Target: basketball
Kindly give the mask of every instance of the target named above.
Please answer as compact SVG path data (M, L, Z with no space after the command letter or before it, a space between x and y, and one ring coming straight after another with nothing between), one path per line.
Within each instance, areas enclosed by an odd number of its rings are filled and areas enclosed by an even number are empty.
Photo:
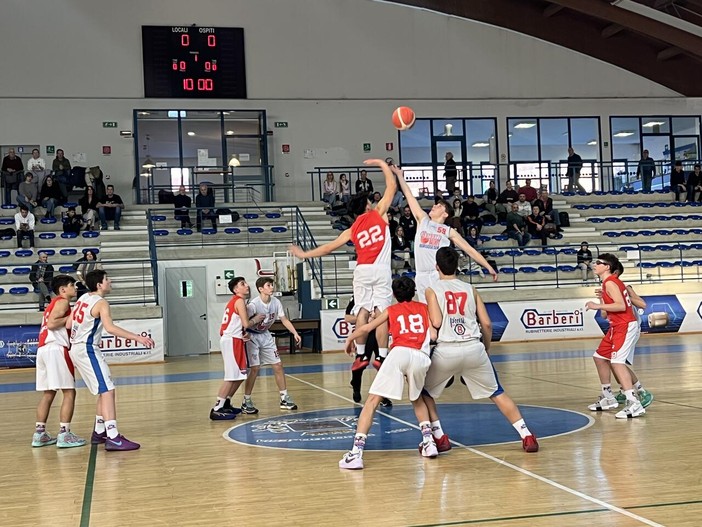
M411 128L414 124L415 120L415 114L413 110L408 107L402 106L395 109L392 116L392 122L395 128L401 131L407 130Z

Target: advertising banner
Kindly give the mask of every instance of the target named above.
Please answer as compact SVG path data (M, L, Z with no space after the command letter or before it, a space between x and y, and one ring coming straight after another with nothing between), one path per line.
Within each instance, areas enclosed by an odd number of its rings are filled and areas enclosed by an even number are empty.
M148 362L162 362L164 358L163 335L163 319L137 319L133 320L121 320L117 322L121 327L138 334L150 336L155 342L155 348L147 349L134 341L112 336L104 332L99 346L108 363L113 364ZM27 325L25 326L0 326L0 368L10 368L31 367L35 365L40 325Z

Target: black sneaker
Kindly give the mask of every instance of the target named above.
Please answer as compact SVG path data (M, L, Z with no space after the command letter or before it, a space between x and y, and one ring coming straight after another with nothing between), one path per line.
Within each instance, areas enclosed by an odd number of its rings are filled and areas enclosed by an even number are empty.
M229 412L223 411L223 409L216 410L211 408L210 417L211 420L232 420L236 418L235 414Z
M392 408L393 404L391 400L387 398L383 398L380 403L380 406L384 408Z
M293 402L292 398L288 395L284 396L286 397L281 398L280 403L280 407L281 409L290 410L297 410L298 406Z
M225 403L221 410L222 411L226 411L224 412L235 414L235 415L240 413L243 411L239 408L234 408L231 404L231 403L230 399L226 399Z

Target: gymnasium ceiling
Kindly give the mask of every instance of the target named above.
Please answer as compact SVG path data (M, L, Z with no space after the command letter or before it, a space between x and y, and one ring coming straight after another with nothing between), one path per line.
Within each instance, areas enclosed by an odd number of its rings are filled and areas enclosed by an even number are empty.
M390 2L452 15L504 28L562 46L625 69L689 97L702 97L702 0L385 0ZM680 26L687 27L689 31L682 30Z

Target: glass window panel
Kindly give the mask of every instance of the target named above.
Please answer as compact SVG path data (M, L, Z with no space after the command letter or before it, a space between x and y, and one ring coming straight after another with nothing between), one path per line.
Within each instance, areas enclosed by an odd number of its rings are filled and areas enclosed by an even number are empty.
M258 112L222 111L224 119L224 128L226 136L239 135L262 135L261 116Z
M570 143L573 148L583 159L596 160L600 160L600 149L599 145L600 141L599 120L596 118L575 118L570 120Z
M160 166L180 166L180 157L178 135L178 120L168 119L166 111L159 112L155 111L137 112L137 126L136 135L138 142L138 155L140 168L144 165L148 156L156 164Z
M511 161L530 161L537 160L539 154L537 140L537 123L536 119L508 119L508 133L509 155Z
M473 163L492 162L496 162L497 145L496 136L496 123L494 119L467 119L465 122L466 136L467 161Z
M226 139L227 152L229 157L228 162L233 156L239 163L239 165L234 164L233 166L259 166L262 164L260 144L262 143L258 137L246 137L228 136Z
M698 117L672 117L673 129L673 133L677 135L693 135L700 136L700 121Z
M549 161L567 158L567 151L569 143L568 126L568 121L565 119L539 119L540 140L541 160Z
M641 117L642 127L642 134L648 134L652 133L656 134L661 133L670 133L670 118L666 117Z
M183 151L183 166L208 166L219 167L226 166L228 161L223 158L222 144L221 111L188 111L186 118L181 119L181 127Z
M425 119L415 121L415 125L410 129L405 131L399 132L400 156L401 166L406 165L430 164L432 160L431 143L430 120Z
M463 136L463 120L459 119L454 119L452 120L433 120L433 135L436 136Z
M639 117L615 117L611 119L611 130L612 158L617 159L638 160L641 154L640 149L641 140L640 136L639 121Z

